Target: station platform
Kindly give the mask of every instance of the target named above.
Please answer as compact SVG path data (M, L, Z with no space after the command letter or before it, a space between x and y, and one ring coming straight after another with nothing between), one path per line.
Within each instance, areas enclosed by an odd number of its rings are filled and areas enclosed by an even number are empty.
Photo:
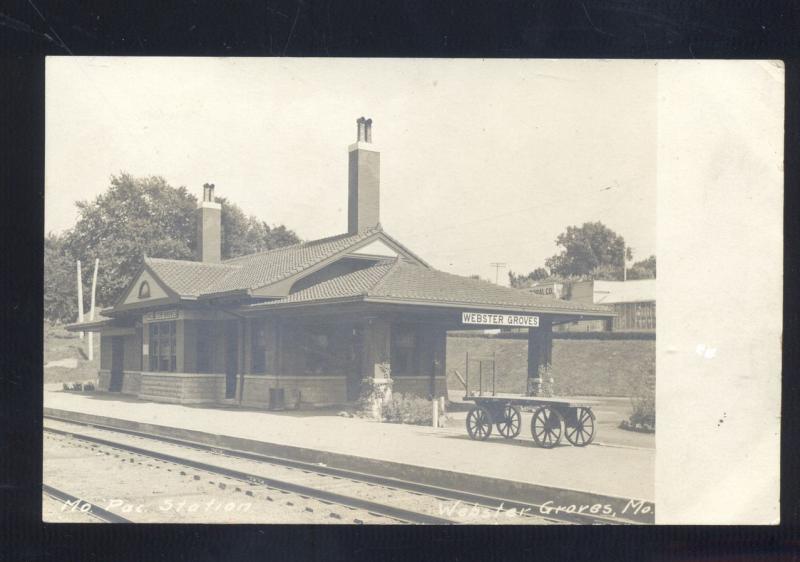
M116 426L158 432L183 439L215 443L220 446L375 473L449 487L461 486L497 497L536 497L537 501L552 495L552 505L611 503L621 507L631 500L652 502L654 498L655 449L647 447L592 445L582 448L566 445L547 450L535 447L526 425L518 439L506 440L495 436L484 442L470 440L463 425L442 428L386 423L354 417L339 416L337 410L291 411L278 412L228 407L193 406L150 402L116 394L67 392L46 384L43 398L45 413L76 419L112 421ZM654 508L651 503L648 516L639 522L646 523L653 519Z

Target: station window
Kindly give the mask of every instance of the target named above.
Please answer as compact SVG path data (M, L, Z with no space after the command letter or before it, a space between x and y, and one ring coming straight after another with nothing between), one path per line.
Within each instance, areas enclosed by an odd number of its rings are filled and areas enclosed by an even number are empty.
M255 374L262 374L267 372L266 329L264 320L254 320L252 325L251 356L251 371Z
M392 374L405 375L410 375L417 374L417 340L416 333L413 327L400 325L396 325L392 327L391 340L391 368Z
M333 367L332 356L330 348L330 338L328 333L320 329L310 329L307 334L306 345L306 374L320 374L331 371Z
M211 365L211 352L213 343L211 325L205 322L197 322L197 336L196 343L197 347L196 351L197 365L196 369L198 373L208 373L212 372Z
M149 324L149 354L150 371L159 372L176 372L176 321L169 321L167 322L157 322Z

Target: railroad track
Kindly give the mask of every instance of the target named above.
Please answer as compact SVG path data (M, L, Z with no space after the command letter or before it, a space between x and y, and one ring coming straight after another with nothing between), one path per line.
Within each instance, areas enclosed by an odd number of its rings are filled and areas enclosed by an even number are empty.
M109 511L97 505L44 483L43 482L42 487L43 493L63 504L68 508L95 518L103 522L110 523L128 523L132 521Z
M255 485L260 485L284 492L381 516L397 522L416 524L450 524L462 522L452 513L469 509L477 509L485 514L516 514L514 523L527 522L545 524L620 524L619 520L586 513L566 513L555 516L541 515L540 505L403 480L294 460L223 448L157 435L85 422L77 422L53 416L44 416L52 421L101 432L103 437L78 433L74 431L45 426L45 431L173 464L180 465ZM320 477L313 487L290 479L278 479L189 458L184 454L167 453L139 446L143 443L152 445L167 444L188 452L199 452L257 463L261 466L277 467L291 472ZM390 494L397 493L414 496L421 501L448 502L452 509L439 510L439 514L423 513L416 509L407 509L368 499L353 493L341 494L326 488L341 486L341 482L351 483ZM137 446L108 438L116 435L136 439Z

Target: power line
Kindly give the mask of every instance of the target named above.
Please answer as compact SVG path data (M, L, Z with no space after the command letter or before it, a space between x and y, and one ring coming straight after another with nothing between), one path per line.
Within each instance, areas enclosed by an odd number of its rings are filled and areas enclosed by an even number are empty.
M501 268L505 268L507 267L507 263L503 262L493 262L489 265L496 268L496 279L495 284L499 284L499 271Z

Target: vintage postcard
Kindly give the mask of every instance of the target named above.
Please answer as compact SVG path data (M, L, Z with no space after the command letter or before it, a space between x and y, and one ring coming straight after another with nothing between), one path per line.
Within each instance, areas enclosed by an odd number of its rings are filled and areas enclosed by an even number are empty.
M43 520L50 522L422 524L616 524L777 522L779 482L783 66L770 61L314 59L58 57L47 59L44 342ZM765 295L758 304L739 303L753 287ZM764 426L748 426L755 411Z

